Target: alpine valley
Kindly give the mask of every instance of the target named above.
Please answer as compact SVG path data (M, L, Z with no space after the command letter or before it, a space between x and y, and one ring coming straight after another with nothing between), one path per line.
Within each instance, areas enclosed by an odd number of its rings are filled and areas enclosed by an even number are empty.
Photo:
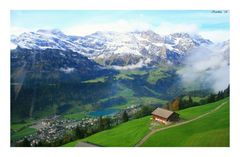
M59 30L43 30L41 29L35 32L27 32L23 33L18 36L11 35L11 120L16 122L28 119L37 119L56 115L67 116L77 114L84 116L100 116L109 115L132 106L145 105L163 105L177 96L191 93L195 93L194 97L203 97L214 90L207 83L201 82L196 82L186 87L183 82L179 72L185 67L186 58L194 53L194 49L207 49L216 48L224 54L224 60L229 61L229 41L219 43L215 43L196 34L181 33L177 33L166 35L160 35L152 31L139 31L123 33L113 32L98 32L84 36L73 36L67 35ZM204 91L199 94L199 90ZM206 69L207 72L212 69Z

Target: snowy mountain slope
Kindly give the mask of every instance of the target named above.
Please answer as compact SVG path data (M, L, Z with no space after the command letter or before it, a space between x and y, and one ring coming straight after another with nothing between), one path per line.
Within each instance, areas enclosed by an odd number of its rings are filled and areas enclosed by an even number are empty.
M126 69L126 67L132 68L165 63L180 63L183 56L191 49L198 46L203 45L209 45L213 43L209 40L205 39L198 35L190 35L186 33L176 33L164 36L160 36L160 35L152 31L140 31L124 33L112 32L97 32L83 37L79 36L69 36L65 34L58 30L37 30L39 31L33 32L24 33L18 36L11 36L11 47L13 48L17 46L21 48L41 50L50 49L57 49L65 51L70 50L81 54L105 66L109 66Z

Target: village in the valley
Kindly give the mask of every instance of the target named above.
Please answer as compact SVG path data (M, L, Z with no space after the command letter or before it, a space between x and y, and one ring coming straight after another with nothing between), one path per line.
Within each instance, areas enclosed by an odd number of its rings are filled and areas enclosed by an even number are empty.
M69 119L65 119L60 116L56 115L47 118L39 120L29 127L33 128L37 130L37 132L28 136L26 136L20 140L16 141L16 144L20 143L26 140L30 142L30 146L39 146L42 141L44 141L44 143L51 144L59 140L59 139L63 139L65 138L78 127L89 130L97 130L99 125L99 117L87 117L83 118L80 120ZM109 124L111 128L111 126L115 126L121 123L121 116L123 111L120 111L112 115L104 116L100 117L103 118L107 118L111 119L111 124ZM128 117L132 117L141 109L141 105L133 105L128 107L125 111L127 113Z

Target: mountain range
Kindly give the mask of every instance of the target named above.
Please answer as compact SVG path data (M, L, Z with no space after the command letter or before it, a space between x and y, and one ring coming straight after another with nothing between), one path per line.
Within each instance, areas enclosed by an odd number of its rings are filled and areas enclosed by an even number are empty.
M148 31L139 31L123 33L113 32L98 32L84 36L75 36L67 35L57 29L47 30L40 29L35 32L27 32L23 33L18 36L12 35L11 38L11 49L18 47L25 49L40 50L44 50L49 49L75 52L92 60L103 66L119 69L129 69L140 68L146 66L153 66L161 64L180 64L184 56L188 54L189 50L196 47L213 44L213 42L198 35L185 33L175 33L162 36L150 30ZM65 56L58 53L63 57Z

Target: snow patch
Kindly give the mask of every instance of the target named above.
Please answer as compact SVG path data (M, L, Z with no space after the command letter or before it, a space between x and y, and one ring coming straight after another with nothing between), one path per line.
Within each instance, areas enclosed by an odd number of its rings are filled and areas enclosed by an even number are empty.
M66 67L68 68L60 68L60 71L62 71L66 73L70 73L74 71L76 69L74 68Z

